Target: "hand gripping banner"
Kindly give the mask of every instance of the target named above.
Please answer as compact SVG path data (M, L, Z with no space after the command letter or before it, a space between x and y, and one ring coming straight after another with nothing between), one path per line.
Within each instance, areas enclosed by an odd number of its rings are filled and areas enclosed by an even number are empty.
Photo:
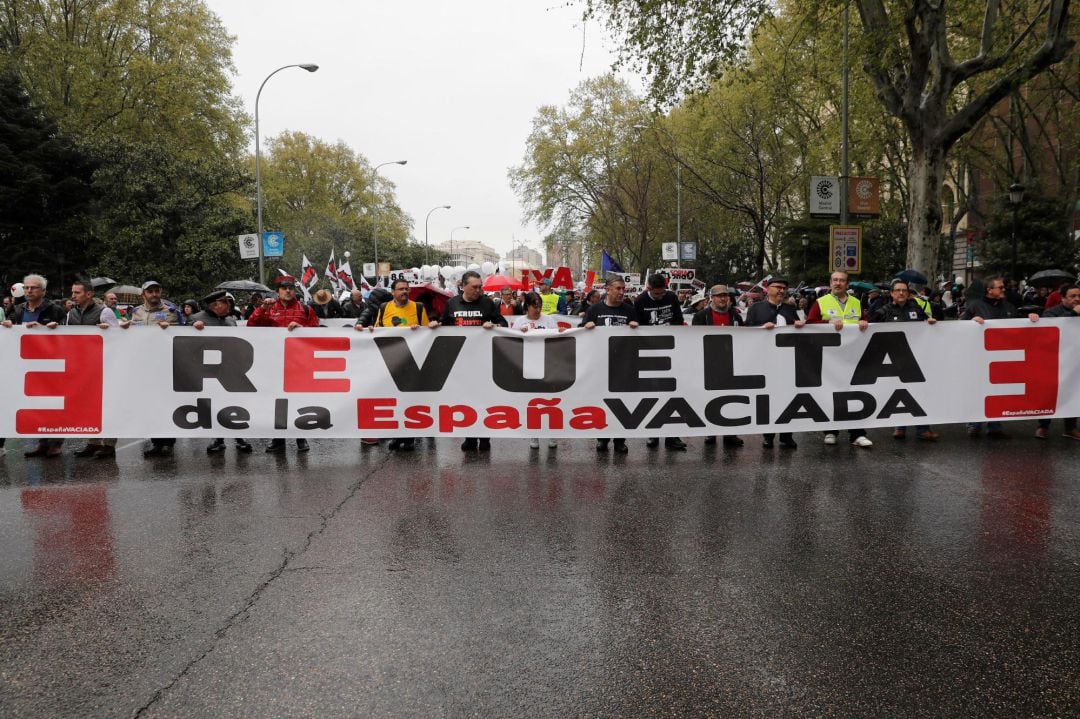
M1027 320L872 326L861 333L857 327L751 328L667 327L520 332L483 328L393 329L357 332L352 329L179 328L0 328L0 436L209 437L651 437L796 432L1080 415L1080 323L1046 318L1034 324Z

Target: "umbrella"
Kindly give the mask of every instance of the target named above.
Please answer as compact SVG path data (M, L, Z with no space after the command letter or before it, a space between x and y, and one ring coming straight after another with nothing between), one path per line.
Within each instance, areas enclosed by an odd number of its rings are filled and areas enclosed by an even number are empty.
M455 294L430 283L410 286L409 296L412 301L419 301L426 305L432 319L439 319L442 315L449 299L455 296Z
M124 294L125 295L133 295L138 296L142 294L141 288L133 286L123 285L119 285L111 288L112 292L118 295Z
M91 279L91 285L96 290L109 288L116 284L116 281L107 277L95 277Z
M254 292L271 293L275 292L268 287L260 283L248 280L225 281L217 285L215 289L245 292Z
M923 285L927 285L928 281L925 275L913 269L906 269L894 275L894 279L900 279L910 284Z
M520 280L504 275L496 274L490 276L484 281L482 289L485 291L498 291L507 286L515 290L523 290L524 288Z
M849 287L855 289L866 291L871 291L877 289L875 285L871 283L862 281L855 281L849 283Z
M1075 277L1066 272L1056 269L1048 269L1033 274L1029 279L1028 284L1035 286L1042 286L1053 287L1063 283L1075 281Z
M749 290L755 286L755 283L748 281L741 281L735 284L736 288L745 291Z

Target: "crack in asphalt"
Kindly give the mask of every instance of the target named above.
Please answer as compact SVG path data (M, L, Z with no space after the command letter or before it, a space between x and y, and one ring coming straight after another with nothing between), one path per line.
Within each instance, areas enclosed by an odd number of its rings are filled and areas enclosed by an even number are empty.
M301 546L296 550L284 549L281 563L267 575L266 579L256 587L248 597L241 608L227 618L222 626L215 630L209 645L204 651L187 663L179 673L168 683L154 692L146 703L135 710L132 715L133 719L137 719L142 716L197 665L210 654L233 627L246 621L250 615L250 611L273 582L290 570L289 564L308 550L315 539L326 530L330 522L347 502L351 500L368 479L382 469L393 455L389 452L384 459L350 487L344 498L327 513L320 513L321 520L318 527L309 532Z

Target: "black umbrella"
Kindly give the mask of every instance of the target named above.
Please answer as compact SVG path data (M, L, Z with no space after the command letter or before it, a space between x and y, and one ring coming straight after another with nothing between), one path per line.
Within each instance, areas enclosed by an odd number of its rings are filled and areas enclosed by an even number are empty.
M116 281L107 277L95 277L91 279L91 285L95 290L106 289L116 285Z
M1066 282L1073 282L1076 278L1072 275L1059 269L1048 269L1033 274L1029 279L1028 284L1035 286L1040 286L1055 287Z
M925 275L913 269L906 269L894 275L894 279L900 279L910 284L923 285L927 285L928 281Z
M274 293L270 288L260 283L248 280L238 280L234 281L228 281L220 283L215 289L245 292L251 292Z

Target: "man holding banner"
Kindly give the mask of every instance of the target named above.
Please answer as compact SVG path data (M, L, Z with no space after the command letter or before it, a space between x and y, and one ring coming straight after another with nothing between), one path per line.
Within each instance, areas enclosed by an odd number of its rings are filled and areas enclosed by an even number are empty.
M584 316L581 326L593 330L597 325L610 326L627 326L634 328L639 326L634 306L625 300L625 283L617 276L610 276L606 283L606 294L602 301L590 306ZM626 455L628 451L625 438L614 438L614 452ZM596 452L607 452L610 441L608 438L598 438L596 445Z
M806 323L799 319L795 309L784 302L784 296L788 286L787 280L780 276L773 276L768 279L766 300L755 302L747 309L746 326L758 326L770 330L776 327L790 325L800 329ZM789 449L796 449L797 445L791 432L781 433L779 438L781 447ZM768 449L773 447L775 433L764 433L763 438L763 446Z

